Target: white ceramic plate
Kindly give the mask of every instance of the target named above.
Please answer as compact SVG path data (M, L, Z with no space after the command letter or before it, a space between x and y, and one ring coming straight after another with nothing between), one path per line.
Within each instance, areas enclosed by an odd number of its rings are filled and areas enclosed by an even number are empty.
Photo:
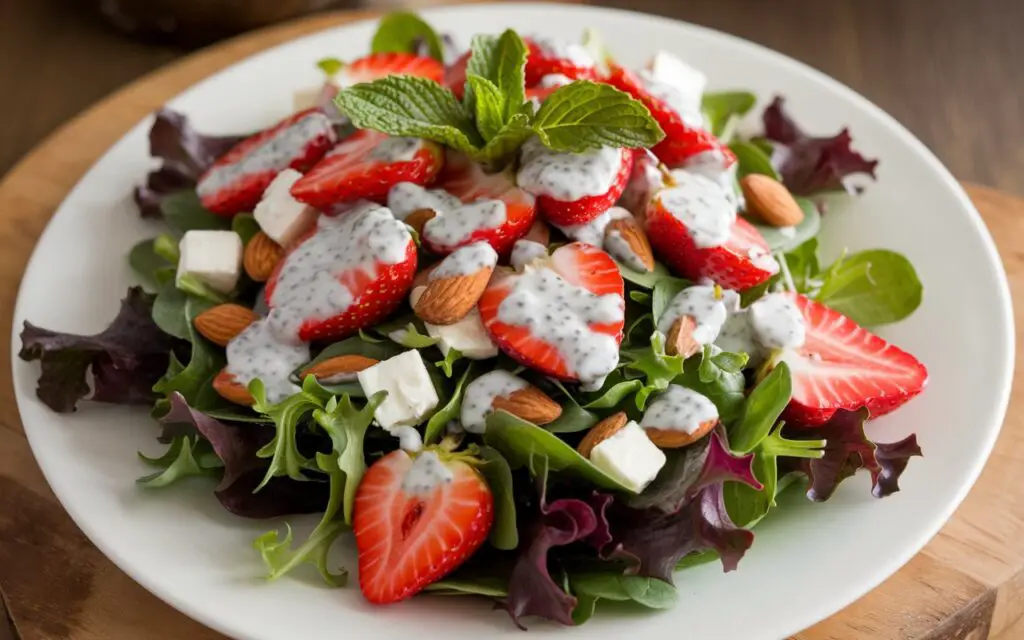
M1011 306L1004 273L988 232L958 184L923 145L885 113L849 89L798 62L736 38L663 18L597 8L518 4L440 9L424 14L435 25L467 44L472 34L506 27L576 39L585 25L600 29L621 61L636 66L659 49L672 51L707 72L713 89L747 88L766 100L781 93L800 124L823 135L849 125L859 150L882 159L877 180L860 199L826 216L822 239L829 258L841 248L887 247L907 254L925 282L925 302L910 320L885 330L884 335L918 356L931 369L931 385L921 397L871 429L883 441L918 432L926 458L914 461L901 482L903 491L884 501L871 498L866 477L846 483L829 503L813 505L791 491L784 509L757 529L755 544L734 573L724 574L716 563L678 574L679 604L669 612L601 613L579 630L534 623L531 636L611 638L627 633L655 637L773 639L797 632L849 604L902 566L937 532L973 484L996 438L1008 400L1014 350ZM223 512L203 482L161 491L139 491L133 480L145 472L135 451L155 452L155 428L144 411L90 405L72 416L52 414L33 394L38 367L14 360L14 374L19 407L32 448L50 484L76 522L106 555L142 585L190 616L229 635L244 638L430 637L475 638L483 634L518 634L505 615L474 599L427 597L381 610L365 604L356 588L329 590L308 573L266 584L250 541L276 523L239 520ZM132 278L124 256L133 243L158 231L138 218L129 195L148 169L145 121L136 126L91 169L60 208L41 239L25 275L15 315L17 328L25 318L48 328L88 333L105 327ZM293 90L318 83L314 61L329 54L348 60L366 53L375 24L361 23L319 33L266 51L203 81L170 103L190 115L203 132L239 132L258 128L288 113ZM342 559L354 566L351 550Z

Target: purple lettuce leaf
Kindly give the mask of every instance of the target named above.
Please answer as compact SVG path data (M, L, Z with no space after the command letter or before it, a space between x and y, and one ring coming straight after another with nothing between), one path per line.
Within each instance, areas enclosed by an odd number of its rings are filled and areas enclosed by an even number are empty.
M873 484L872 492L875 497L885 497L899 490L898 482L911 457L923 455L914 434L894 443L875 443L868 438L864 430L864 425L869 416L866 408L856 411L840 410L825 424L813 429L801 429L793 435L801 439L822 439L826 441L823 458L817 459L787 459L787 468L796 470L808 476L810 484L806 494L811 501L825 501L832 496L840 483L860 469L866 469L870 472Z
M150 155L162 161L162 165L148 174L145 184L135 188L134 198L143 217L161 217L160 204L165 196L194 187L200 176L217 159L242 140L245 136L207 136L195 132L186 115L166 108L157 111L149 135Z
M263 519L292 514L321 512L325 509L329 495L329 484L324 482L298 482L285 477L274 478L258 492L254 492L265 474L269 461L258 457L256 452L274 438L274 428L269 425L246 423L229 423L211 417L191 407L180 393L174 392L168 396L170 410L160 421L165 427L187 425L209 441L215 453L224 464L222 479L213 493L226 510L241 517Z
M22 347L18 356L26 361L40 360L41 371L36 394L47 406L59 413L74 412L79 401L91 393L87 377L91 368L93 376L93 393L90 399L99 402L122 404L149 404L157 397L151 389L168 368L168 361L175 339L161 331L152 320L152 307L155 296L145 293L141 287L131 287L122 302L119 313L108 327L100 333L90 336L56 332L38 327L27 321L21 333Z
M626 561L628 573L657 579L671 583L675 564L690 553L711 550L718 551L725 571L734 570L753 540L753 533L737 526L729 518L724 501L723 486L726 481L742 482L756 488L761 487L751 471L752 455L736 457L729 452L717 430L706 445L700 472L696 474L685 464L674 464L671 473L677 474L676 479L659 477L663 485L658 498L643 509L625 506L613 510L610 517L613 542L602 553L606 558Z
M874 179L878 160L866 158L851 147L852 139L848 129L844 128L836 135L829 137L819 137L809 136L800 129L784 110L784 100L777 96L763 113L764 135L773 145L771 161L785 184L794 195L809 196L823 192L848 190L843 178L859 173L867 175Z

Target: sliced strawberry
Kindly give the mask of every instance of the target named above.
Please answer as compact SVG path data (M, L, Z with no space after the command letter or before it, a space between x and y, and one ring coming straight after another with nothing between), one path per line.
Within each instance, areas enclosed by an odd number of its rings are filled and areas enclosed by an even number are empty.
M408 53L387 52L389 53L376 53L356 60L343 67L338 78L341 85L345 87L360 83L369 82L391 75L408 75L426 78L440 83L444 75L444 69L442 64L434 58L415 55Z
M355 497L353 527L358 553L360 589L367 600L376 604L393 603L410 597L457 568L483 544L494 519L492 492L478 472L463 460L443 460L444 455L428 449L414 458L404 451L398 449L372 464L362 478Z
M701 153L712 152L721 156L723 166L727 168L736 162L736 158L730 149L711 133L703 129L685 124L680 114L674 110L663 100L653 95L645 88L642 80L631 71L614 63L610 63L610 74L606 81L613 86L631 95L636 99L644 103L665 133L665 138L651 149L670 168L680 167L691 157Z
M595 63L582 46L562 42L552 39L523 38L528 50L528 56L525 71L526 87L535 87L544 76L558 74L574 80L579 79L597 80L598 74Z
M631 174L634 161L634 149L620 149L604 148L580 154L554 152L546 148L535 138L524 144L517 180L521 187L537 196L537 207L550 223L560 226L586 224L613 206L623 192Z
M742 290L758 285L777 273L779 266L771 256L768 245L757 229L743 219L735 216L734 207L721 187L703 176L674 171L678 185L659 191L651 200L647 209L646 221L648 237L655 252L677 274L695 281L708 278L727 289Z
M599 385L618 363L618 346L622 338L624 315L623 280L614 262L604 251L584 243L570 243L559 248L551 255L534 261L522 272L507 270L496 271L478 306L484 324L496 344L517 361L542 373L565 380L578 380L591 387Z
M444 86L450 89L460 101L464 96L468 62L472 53L468 51L463 54L451 65L445 68L442 82Z
M352 202L363 199L383 202L392 186L400 182L410 182L421 185L430 182L442 168L444 157L443 149L436 143L420 139L391 137L379 132L367 129L358 131L337 145L305 175L292 186L291 193L298 200L320 209L326 209L339 202Z
M251 211L259 201L267 187L280 172L288 168L304 171L318 162L337 140L329 118L317 107L293 114L270 128L243 140L215 162L199 179L196 190L204 207L219 215L230 216L243 211Z
M279 263L266 284L265 297L278 333L284 338L295 334L304 342L342 338L381 321L401 304L412 285L417 266L416 246L404 224L394 219L387 209L369 202L333 217L321 216L317 226L298 242ZM340 286L331 286L336 281Z
M799 426L815 426L827 422L838 409L851 410L867 407L873 419L898 408L921 392L926 384L928 375L925 366L911 355L870 332L835 310L794 292L793 298L804 319L806 337L804 345L798 349L783 351L779 358L789 366L792 379L792 399L783 416L787 423Z

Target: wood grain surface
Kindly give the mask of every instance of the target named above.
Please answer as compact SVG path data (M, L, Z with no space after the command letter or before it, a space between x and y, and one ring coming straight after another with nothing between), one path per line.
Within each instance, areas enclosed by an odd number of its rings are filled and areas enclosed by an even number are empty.
M900 572L839 614L795 636L800 640L895 639L945 640L994 638L1007 640L1024 637L1024 383L1016 380L1009 416L991 460L970 495L939 535ZM46 484L31 455L14 404L10 369L0 366L0 400L8 409L0 414L0 582L24 639L131 640L139 638L204 639L221 637L181 615L142 589L100 554L71 521ZM251 53L304 33L363 16L334 14L252 34L189 57L114 94L61 128L35 149L0 184L0 212L6 224L0 226L0 307L11 311L24 265L36 240L52 213L79 177L125 131L167 99L203 77ZM992 231L1009 272L1017 317L1024 317L1024 200L979 186L967 187ZM0 335L10 335L11 317L0 316ZM9 358L7 341L0 362Z

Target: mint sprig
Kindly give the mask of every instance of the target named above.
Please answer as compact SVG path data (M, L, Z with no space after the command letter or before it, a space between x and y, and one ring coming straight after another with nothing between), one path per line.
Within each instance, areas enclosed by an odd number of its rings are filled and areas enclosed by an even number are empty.
M543 144L552 149L577 153L602 146L623 147L649 147L661 140L665 135L644 105L627 94L609 85L586 81L577 81L559 88L547 98L533 120L533 128Z
M488 141L496 135L500 127L488 136L481 125L481 112L499 114L502 126L507 125L515 115L522 112L525 101L525 68L528 52L526 45L514 30L509 29L497 37L486 35L476 35L472 41L471 56L467 64L466 107L476 113L481 132Z

